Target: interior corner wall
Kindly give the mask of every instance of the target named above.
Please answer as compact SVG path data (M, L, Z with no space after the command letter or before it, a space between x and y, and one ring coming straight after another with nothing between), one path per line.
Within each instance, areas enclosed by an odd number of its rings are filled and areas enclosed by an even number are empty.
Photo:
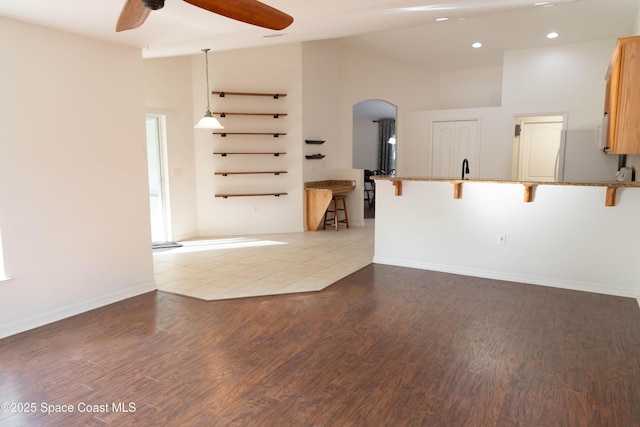
M211 130L194 129L197 212L198 216L198 229L200 237L293 232L303 231L302 115L301 52L300 43L275 46L209 53L210 90L283 94L288 95L280 98L248 96L210 96L211 111L279 113L287 114L276 119L270 116L228 116L220 119L227 132L270 132L279 134L277 138L272 135L213 135ZM203 55L191 55L192 71L193 123L197 121L206 109L205 65ZM215 172L234 171L264 171L282 170L287 172L279 175L215 175ZM255 152L287 152L282 156L264 155L214 155L214 151ZM286 192L283 196L214 197L221 194L273 193Z
M165 189L168 193L170 213L171 240L178 241L198 237L198 226L196 204L194 135L191 58L187 56L169 58L147 59L143 61L145 92L145 104L148 112L164 115L166 120L166 148L168 179L168 185ZM200 98L205 99L203 90Z
M16 21L0 18L0 196L1 223L5 268L12 281L0 283L0 338L155 289L151 244L144 116L141 50L116 45Z

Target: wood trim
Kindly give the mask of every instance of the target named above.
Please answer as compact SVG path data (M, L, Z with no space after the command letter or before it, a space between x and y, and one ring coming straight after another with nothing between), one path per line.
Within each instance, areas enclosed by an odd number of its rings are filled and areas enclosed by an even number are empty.
M395 187L395 196L402 196L402 180L391 180L392 185Z
M606 188L605 206L610 207L611 207L615 206L616 200L616 193L617 187L611 186L610 186Z
M462 195L462 182L453 182L454 193L453 198L456 199L461 199Z
M525 183L524 185L523 183L524 189L524 201L525 203L529 203L533 201L533 192L534 184L529 183Z

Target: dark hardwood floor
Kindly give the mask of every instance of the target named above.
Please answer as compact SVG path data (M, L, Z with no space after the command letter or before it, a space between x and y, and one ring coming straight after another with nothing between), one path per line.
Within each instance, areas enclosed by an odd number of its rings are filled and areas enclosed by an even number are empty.
M209 302L162 293L149 293L0 341L0 402L4 402L0 416L1 426L321 426L495 426L640 427L640 309L633 299L466 277L390 266L370 265L320 292ZM43 413L44 405L69 405L74 412L59 412L65 408L52 406L52 414ZM29 413L10 413L6 409L33 410Z

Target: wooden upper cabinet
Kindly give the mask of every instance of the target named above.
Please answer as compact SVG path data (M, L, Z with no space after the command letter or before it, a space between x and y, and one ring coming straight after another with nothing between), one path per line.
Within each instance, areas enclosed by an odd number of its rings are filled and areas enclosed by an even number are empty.
M640 154L640 36L618 38L606 76L605 114L608 118L606 151L615 154Z

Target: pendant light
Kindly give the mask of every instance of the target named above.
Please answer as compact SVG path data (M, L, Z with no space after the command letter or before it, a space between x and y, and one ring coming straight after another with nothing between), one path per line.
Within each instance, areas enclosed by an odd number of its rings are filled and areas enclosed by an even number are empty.
M210 49L201 49L205 53L206 75L206 89L207 105L207 109L204 115L194 127L194 128L209 129L225 129L216 118L212 114L210 110L209 99L209 83L208 60L208 53Z

